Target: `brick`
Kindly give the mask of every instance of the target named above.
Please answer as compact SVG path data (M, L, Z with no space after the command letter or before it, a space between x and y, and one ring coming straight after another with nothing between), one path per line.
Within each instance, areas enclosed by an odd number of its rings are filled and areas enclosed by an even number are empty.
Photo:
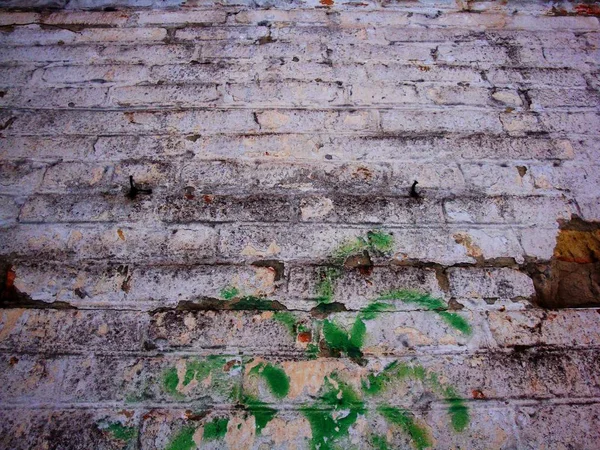
M258 126L254 120L251 112L240 110L220 111L178 111L158 112L136 111L97 111L27 112L17 115L16 122L6 130L7 135L14 130L26 130L18 133L20 135L57 135L61 134L72 135L108 133L120 134L129 133L135 134L170 131L174 132L191 133L207 132L212 133L237 132L248 132L258 130Z
M187 404L189 408L207 409L214 405L220 406L233 403L238 400L234 393L240 391L242 379L241 358L236 356L198 357L120 358L90 355L86 357L71 357L66 361L67 367L60 398L62 402L77 403L105 403L114 402L125 403L130 408L149 402L164 404ZM198 371L205 369L206 373L199 372L197 379L191 371L191 380L185 380L188 369ZM166 375L177 376L175 386L167 385Z
M300 202L300 218L304 222L349 223L395 224L440 223L444 221L441 207L441 203L427 199L414 200L409 198L337 195L304 197Z
M147 258L159 261L179 262L206 261L213 258L216 235L213 229L201 226L192 226L156 229L150 229L133 226L117 225L94 226L59 225L49 228L42 225L24 225L0 232L6 240L0 248L2 255L35 256L42 256L49 259L55 258L63 260L68 257L87 260L107 259L126 260L133 258ZM23 243L27 243L27 248L23 248Z
M31 137L3 137L0 141L0 157L4 160L19 160L25 158L35 158L41 160L56 160L71 161L74 159L83 159L94 158L94 142L97 140L93 137L84 137L72 136L68 137L58 136L56 137L45 137L41 138Z
M199 161L186 164L183 168L181 177L184 185L193 187L200 192L217 193L232 193L239 192L239 184L242 179L247 191L259 193L272 192L284 192L300 188L305 191L351 190L355 192L374 191L387 187L389 169L383 165L349 164L330 164L318 166L314 164L298 164L293 166L275 161L271 162L240 162L226 161Z
M439 285L435 270L409 267L395 267L376 267L368 274L362 274L355 270L342 270L342 276L337 282L333 283L334 289L332 301L341 303L349 310L360 310L380 296L393 290L400 289L414 290L443 299L447 296ZM320 296L318 284L321 280L322 268L312 267L293 267L290 272L288 286L288 295L313 300ZM417 306L398 301L391 304L391 309L400 311L417 309Z
M492 164L480 164L461 164L460 167L465 179L466 185L470 189L484 193L488 195L501 195L505 194L514 195L530 195L534 193L534 181L530 171L527 171L522 177L517 165L513 166Z
M41 23L49 25L75 25L98 26L121 26L126 25L130 18L130 14L125 11L95 11L91 12L81 11L57 11L39 18Z
M17 91L15 86L27 84L31 78L35 67L23 66L12 67L4 66L0 68L0 85L7 87L1 90L6 93L7 92Z
M213 25L225 22L227 15L226 11L212 10L191 10L193 11L177 12L155 11L141 11L136 14L136 21L138 25L154 25L201 24Z
M591 309L580 310L544 311L535 310L526 312L490 312L488 317L491 332L496 342L501 346L534 346L538 345L572 347L585 347L591 345L597 340L599 315L595 310Z
M177 29L175 33L175 38L178 42L183 41L211 41L215 40L236 41L240 41L248 43L257 41L257 40L270 34L273 35L275 31L265 26L225 26L213 25L209 27L189 27Z
M268 349L272 352L279 352L290 355L303 353L303 348L280 322L271 319L272 312L197 311L193 312L177 311L169 311L153 314L148 332L148 338L150 343L157 346L159 350L190 350L197 351L203 349L222 352L234 351L238 354L259 354Z
M40 191L45 192L52 192L68 190L75 190L89 188L100 188L105 186L110 176L110 167L106 165L72 162L74 163L62 163L52 166L47 169L42 183L40 187ZM86 174L85 178L81 174Z
M433 163L415 163L393 164L393 180L392 185L396 192L402 192L408 194L414 181L418 181L417 192L421 194L427 194L429 195L437 190L448 190L457 191L464 187L465 181L458 165L450 162L442 165Z
M16 198L9 196L0 195L0 228L9 227L16 224L19 213L21 202Z
M521 84L526 86L571 87L586 87L586 82L582 75L579 71L567 68L527 68L523 69L511 68L492 68L486 71L486 78L495 86L507 86L512 87Z
M234 227L224 224L220 229L219 253L226 258L236 260L244 260L258 256L294 261L327 262L332 253L338 246L363 234L366 230L345 227L327 231L326 226L295 226L290 236L290 227L272 226L267 229L254 226L244 226ZM393 253L393 260L402 264L414 261L424 261L450 265L465 262L473 262L478 258L490 259L499 258L514 258L518 261L523 261L522 250L514 233L499 229L457 229L450 231L443 231L435 227L419 228L399 228L391 230L396 244Z
M381 125L384 132L433 132L458 131L467 133L480 132L497 133L501 132L501 125L496 115L489 114L472 111L455 111L451 114L444 111L406 111L395 110L381 112Z
M525 274L516 270L505 268L491 269L451 268L446 271L449 278L450 290L451 295L461 301L470 299L491 301L504 300L510 300L515 301L531 299L535 294L532 280Z
M10 107L41 108L50 108L99 107L103 106L108 93L108 89L98 88L90 88L38 89L25 88L17 90L15 89L8 90L8 94L0 99L0 105Z
M38 355L31 356L20 354L16 355L4 354L0 358L0 365L2 369L0 376L0 392L4 403L20 403L33 402L40 403L56 401L58 393L56 387L60 385L66 368L65 361L58 358L48 358ZM24 384L23 380L28 380Z
M557 220L568 220L574 212L573 206L561 198L553 197L487 197L483 198L477 197L463 197L445 201L444 206L447 221L454 223L515 223L533 226L545 226L554 225Z
M582 403L551 406L542 404L518 407L516 411L516 422L521 444L526 449L538 448L539 445L564 445L582 448L593 448L592 442L598 439L598 428L600 404L583 402ZM553 433L557 426L562 430L560 439Z
M368 76L371 81L397 82L399 80L417 82L462 82L474 84L484 83L480 72L468 66L459 66L437 65L422 63L414 63L411 65L407 65L395 63L388 63L384 64L370 64L366 66Z
M7 161L0 163L0 174L3 174L0 178L0 193L4 194L25 195L34 191L41 185L46 169L46 164L23 160Z
M194 85L190 86L182 85L165 85L161 86L145 85L140 85L136 86L121 87L111 90L110 99L111 103L118 106L151 106L155 107L160 106L205 106L219 102L221 96L217 90L216 85Z
M154 205L152 200L148 198L139 198L134 201L128 201L123 193L115 194L106 194L92 195L88 193L84 198L79 194L70 195L58 194L37 195L29 198L22 207L19 216L19 222L24 223L89 222L116 222L120 221L135 222L142 222L150 220L154 217L153 212Z
M224 101L228 104L253 105L269 107L280 106L298 106L313 105L318 106L339 105L344 103L343 90L338 84L330 83L301 83L287 82L282 83L238 84L229 84L225 86L225 97Z
M45 30L37 25L29 25L17 28L9 34L3 35L0 39L0 43L6 46L27 45L25 46L34 45L75 44L95 42L143 42L162 41L166 36L166 30L161 28L142 28L114 29L108 28L86 29L74 32L65 29L59 30Z
M143 339L143 332L146 328L148 323L148 316L144 314L124 311L101 311L51 310L21 309L4 309L1 314L0 348L4 350L9 349L14 352L51 352L58 353L100 351L138 351L142 349Z
M146 79L148 76L148 68L141 65L120 66L104 65L96 66L70 66L56 67L45 69L41 77L44 82L53 84L78 83L88 82L100 84L111 83L134 83L141 79Z
M568 107L592 107L598 104L599 96L587 90L579 89L531 89L527 91L532 101L531 107L534 109L543 110L547 108Z
M275 195L271 194L242 196L205 194L200 191L189 194L183 192L178 196L167 197L158 207L158 211L163 220L174 223L207 222L283 222L294 221L297 216L297 210L296 201L288 196Z

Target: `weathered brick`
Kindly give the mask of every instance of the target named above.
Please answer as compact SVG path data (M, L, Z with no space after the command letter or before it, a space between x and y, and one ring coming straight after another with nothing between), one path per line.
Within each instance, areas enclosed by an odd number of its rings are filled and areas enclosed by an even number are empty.
M219 100L221 96L215 85L162 85L158 86L154 85L136 85L138 86L119 87L111 90L110 97L111 103L118 106L204 106L213 104Z
M35 89L27 88L7 90L7 94L0 99L0 105L10 107L39 108L50 108L99 107L103 106L108 93L108 88L82 88L68 87L70 88L48 89Z
M148 11L141 11L136 14L136 21L138 25L155 25L202 24L213 25L225 22L227 15L226 11L212 10L193 10L184 12Z
M535 293L532 280L525 274L516 270L505 268L493 269L451 268L446 271L448 276L451 295L460 301L472 299L479 300L484 300L487 302L495 302L498 300L509 300L513 301L528 300L533 297Z
M561 197L512 197L502 196L500 197L463 197L445 201L444 209L448 222L459 223L515 223L527 225L536 225L545 226L554 225L559 219L568 220L574 211L574 206Z
M445 111L406 111L395 110L381 112L381 125L384 132L442 132L449 131L469 133L481 132L494 133L501 133L501 125L497 115L472 111L453 111L452 113Z

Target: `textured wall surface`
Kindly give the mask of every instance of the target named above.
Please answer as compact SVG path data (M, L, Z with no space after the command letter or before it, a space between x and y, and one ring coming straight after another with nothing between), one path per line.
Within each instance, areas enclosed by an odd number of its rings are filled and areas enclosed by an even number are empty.
M599 6L590 2L342 1L242 2L3 0L0 22L0 449L426 449L597 449L600 436L600 229Z

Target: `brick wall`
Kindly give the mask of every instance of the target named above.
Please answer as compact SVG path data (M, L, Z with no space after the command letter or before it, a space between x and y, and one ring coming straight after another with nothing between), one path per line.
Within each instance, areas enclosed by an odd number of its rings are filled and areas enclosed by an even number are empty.
M0 447L4 449L334 449L449 448L482 449L596 449L600 433L600 196L599 146L599 7L593 2L483 2L436 0L417 2L321 2L41 1L1 1L0 21L0 255L2 282L0 321Z

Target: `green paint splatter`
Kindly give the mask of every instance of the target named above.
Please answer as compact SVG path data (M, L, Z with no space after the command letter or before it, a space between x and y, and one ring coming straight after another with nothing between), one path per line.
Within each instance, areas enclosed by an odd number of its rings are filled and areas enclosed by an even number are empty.
M229 420L228 418L214 418L212 421L205 424L203 434L203 439L208 441L220 439L225 436L227 432L227 428Z
M451 326L466 335L470 335L472 333L472 329L470 325L467 320L455 313L446 312L441 310L438 314Z
M364 308L360 310L359 317L365 320L371 320L375 318L382 312L389 311L393 310L393 306L387 303L381 302L373 302Z
M361 358L362 354L361 347L363 346L366 333L366 326L362 320L357 319L349 332L341 328L333 322L329 320L324 320L322 329L324 341L331 351L342 353L351 358Z
M220 291L220 294L223 299L230 300L236 297L240 294L240 290L237 287L233 286L227 286Z
M427 370L422 366L417 364L416 365L402 364L396 361L389 364L378 374L368 374L366 378L362 380L361 384L364 392L369 395L376 395L383 391L393 379L402 380L411 379L421 381L434 393L442 397L449 406L448 412L452 426L456 431L462 431L468 426L469 420L469 412L464 400L458 394L455 388L440 382L438 374Z
M163 384L165 391L175 396L180 396L181 394L177 391L177 387L179 384L179 380L176 368L172 367L165 371L163 378Z
M368 231L367 236L370 248L377 251L381 253L388 253L392 251L394 246L394 239L391 234L378 231Z
M187 426L182 429L168 445L165 450L191 450L197 447L193 439L193 436L196 430L194 426Z
M283 324L288 330L291 335L295 335L296 331L303 331L298 329L297 328L298 324L296 318L292 313L288 312L278 311L274 313L273 319Z
M318 275L319 280L316 287L316 292L317 296L316 301L319 303L331 303L334 297L335 289L337 282L344 272L338 268L328 267L326 268L319 268Z
M137 429L134 427L129 427L125 426L118 422L113 422L115 423L111 423L104 429L109 432L112 436L114 438L121 441L128 442L137 436Z
M312 435L310 448L322 450L333 449L336 441L347 434L349 429L356 421L359 415L365 413L364 405L355 391L347 384L341 381L335 373L326 378L322 395L314 406L301 408L301 411L307 419L311 427Z
M441 318L453 328L466 335L470 335L472 330L467 320L455 313L448 312L446 303L442 300L428 294L424 294L417 291L400 289L401 290L393 290L378 297L374 302L394 301L394 300L417 305L425 309L433 311L438 314Z
M255 417L255 430L257 435L259 435L266 425L274 418L278 411L272 408L271 408L265 403L250 395L247 395L243 398L242 403L247 411Z
M412 415L406 410L385 405L377 407L377 411L389 422L400 427L405 433L409 435L415 447L419 450L432 446L432 442L426 429L418 424Z
M268 363L261 363L250 369L250 374L260 375L266 381L269 388L275 397L280 398L286 397L289 391L290 384L290 378L281 367Z
M444 301L429 294L421 293L417 291L404 289L397 289L386 293L378 297L376 301L385 301L396 300L417 305L425 309L432 310L444 310L448 308Z
M390 448L388 444L387 440L384 436L378 435L373 435L371 438L371 443L374 449L377 450L389 450Z
M467 407L462 399L447 399L446 401L450 405L448 410L451 417L451 423L454 430L458 432L463 431L468 425L470 420L468 408Z

